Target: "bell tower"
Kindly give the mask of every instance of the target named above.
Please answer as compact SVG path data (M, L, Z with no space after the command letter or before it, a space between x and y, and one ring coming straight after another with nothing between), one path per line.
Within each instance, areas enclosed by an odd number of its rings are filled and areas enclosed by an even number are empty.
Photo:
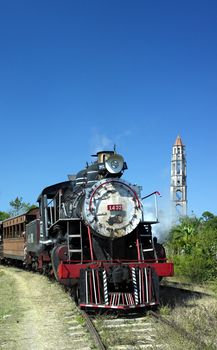
M173 220L177 219L181 216L187 216L187 194L186 171L186 166L185 147L182 142L181 138L178 134L175 143L172 149L171 170L171 178L170 193L171 197L172 215Z

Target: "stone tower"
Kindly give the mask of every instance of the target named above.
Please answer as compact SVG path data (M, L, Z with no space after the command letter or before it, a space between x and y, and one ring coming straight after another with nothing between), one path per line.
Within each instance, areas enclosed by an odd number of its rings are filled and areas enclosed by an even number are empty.
M177 136L175 143L172 149L171 170L171 179L170 192L171 196L172 216L173 220L175 221L181 216L187 215L187 194L186 171L186 166L185 147L183 144L180 136Z

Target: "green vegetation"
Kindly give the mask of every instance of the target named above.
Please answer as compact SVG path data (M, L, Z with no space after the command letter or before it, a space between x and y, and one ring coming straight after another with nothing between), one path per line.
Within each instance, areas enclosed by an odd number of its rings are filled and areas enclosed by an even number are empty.
M202 214L201 218L193 217L184 217L180 219L180 223L172 228L167 238L166 244L169 256L174 260L176 276L183 277L193 282L197 282L216 281L217 273L217 216L207 211Z
M18 307L17 302L17 292L16 285L14 279L10 276L8 276L0 267L0 298L2 302L1 301L0 314L0 327L2 323L10 325L13 322L19 322L19 321L21 317L21 312L22 310Z
M0 221L1 221L5 220L10 217L10 214L6 212L0 211Z
M79 315L77 308L72 302L69 294L65 292L64 288L56 282L50 280L44 276L19 269L0 265L0 349L10 350L43 349L62 349L67 350L84 348L84 344L88 344L90 348L92 345L92 341L88 333L85 328L81 326L77 319Z
M85 320L83 316L84 315L78 314L75 318L78 323L83 326L84 324L85 326Z
M15 200L10 201L10 205L12 209L11 209L9 213L11 217L12 216L19 215L26 212L31 209L37 207L34 205L32 205L29 203L24 202L22 197L18 197L18 195L15 199Z
M165 313L161 312L162 316L188 333L193 335L198 342L198 344L188 340L180 334L166 325L159 323L157 335L159 343L167 344L167 349L186 350L192 350L199 349L208 350L217 349L217 337L216 333L217 323L217 299L213 296L201 293L200 297L189 297L189 294L186 295L186 298L183 302L183 292L182 294L182 301L178 299L175 307L171 307L169 313ZM168 312L169 308L167 305L166 308L167 312Z
M169 306L167 305L162 305L159 310L160 310L160 314L163 316L171 315L170 314L171 310Z
M6 212L0 211L0 221L2 221L10 217L11 217L23 214L24 213L31 209L36 208L36 206L26 202L24 202L22 197L18 197L18 195L14 200L10 201L10 208L9 212Z

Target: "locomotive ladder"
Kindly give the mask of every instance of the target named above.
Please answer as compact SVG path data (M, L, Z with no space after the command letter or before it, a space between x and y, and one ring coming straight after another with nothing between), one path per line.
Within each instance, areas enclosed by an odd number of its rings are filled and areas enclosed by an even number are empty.
M144 234L142 233L141 235L140 233L141 241L144 241L142 240L143 236L144 238L146 237L150 238L151 242L151 247L149 248L144 248L142 242L141 244L142 250L141 248L142 252L142 260L144 260L144 253L149 253L147 252L153 253L154 259L157 261L158 260L156 252L154 245L153 239L151 234L150 233ZM147 227L145 224L144 227L146 226L147 229Z
M68 252L69 260L73 260L74 259L82 261L83 259L82 239L82 228L81 221L79 221L79 227L78 231L80 231L75 233L73 232L74 230L73 229L75 225L75 221L74 220L72 221L67 221L67 233L68 241L67 239L68 247Z

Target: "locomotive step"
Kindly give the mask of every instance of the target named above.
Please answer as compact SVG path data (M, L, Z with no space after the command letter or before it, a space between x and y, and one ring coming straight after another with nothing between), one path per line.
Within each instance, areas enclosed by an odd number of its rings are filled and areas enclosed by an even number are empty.
M79 234L71 234L67 236L70 238L79 238L82 236Z
M69 252L76 253L81 253L82 251L82 249L69 249Z

